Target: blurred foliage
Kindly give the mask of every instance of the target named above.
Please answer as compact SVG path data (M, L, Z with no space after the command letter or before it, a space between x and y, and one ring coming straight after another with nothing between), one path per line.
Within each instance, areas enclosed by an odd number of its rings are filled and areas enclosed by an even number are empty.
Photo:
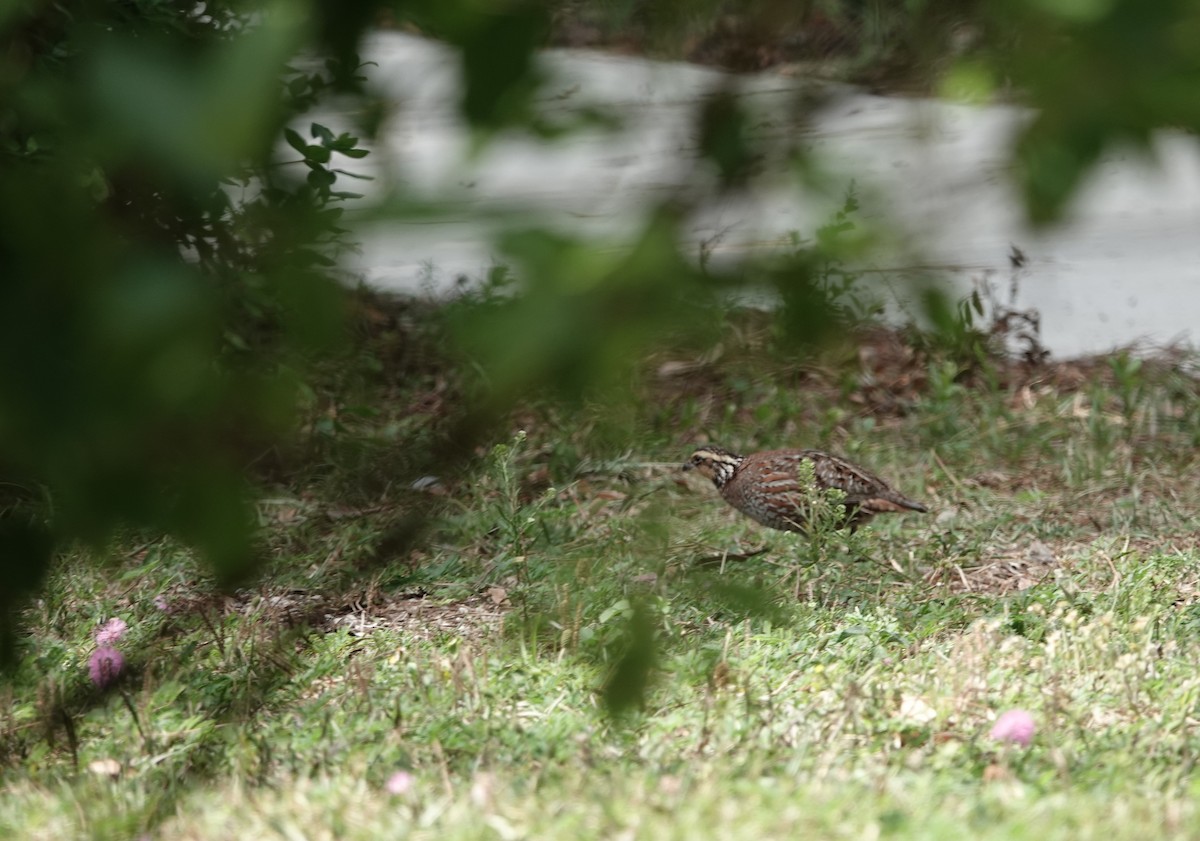
M752 58L775 36L857 37L857 54L885 70L894 56L981 99L1012 89L1038 111L1016 146L1029 214L1040 222L1053 220L1103 152L1125 142L1147 147L1156 128L1199 129L1200 0L958 0L861 0L554 3L507 0L181 2L146 0L66 6L29 0L0 10L0 555L0 623L37 586L60 542L79 539L98 546L124 524L174 534L194 544L227 581L247 573L253 558L247 467L293 423L302 361L341 336L342 289L336 283L337 256L351 244L341 218L354 163L386 114L360 73L359 44L381 11L457 47L464 81L459 108L482 142L502 129L548 136L537 106L543 74L535 53L561 15L594 11L636 22L657 38L675 28L690 38L718 35L750 45ZM641 234L628 242L590 242L537 227L514 226L499 245L516 270L510 288L456 314L464 351L484 374L474 434L523 395L608 396L625 385L647 353L665 340L699 347L713 340L724 292L751 284L772 288L783 302L781 329L800 354L841 318L852 278L840 269L854 208L771 264L717 268L680 252L688 213L713 194L736 193L754 180L761 153L738 97L720 90L700 112L695 184L647 210ZM359 124L335 129L301 116L334 98ZM4 624L0 644L11 647L11 625Z
M1103 154L1125 146L1151 152L1154 131L1167 128L1200 132L1200 102L1194 94L1200 84L1200 3L1195 0L1163 0L1151 4L1129 0L1024 0L1020 2L994 1L988 9L988 21L994 33L995 59L1007 78L1039 112L1018 141L1016 156L1027 209L1033 221L1044 223L1057 219L1085 177Z
M668 209L661 207L648 223L639 241L625 249L603 249L592 243L540 230L513 231L499 243L525 282L511 290L519 293L491 297L481 305L462 308L454 319L460 344L486 374L487 400L502 409L521 396L543 389L574 400L630 384L646 349L670 337L680 344L714 326L714 285L678 252L678 218Z
M602 690L602 697L607 710L614 716L621 717L644 705L659 654L655 642L656 630L652 607L641 601L635 602L622 601L609 611L625 619L619 643L614 645L613 663ZM609 616L601 616L601 624L608 620Z
M289 63L308 41L306 4L273 4L252 25L241 3L163 3L146 1L72 8L36 2L8 8L0 22L0 473L0 621L7 623L22 594L32 591L48 567L56 542L79 539L98 546L124 524L173 533L196 546L222 578L247 573L254 555L244 467L287 426L294 400L287 355L326 344L337 335L339 293L330 273L345 233L339 226L339 162L366 155L355 137L312 124L310 141L285 128L335 86L358 85L357 58ZM0 628L4 651L11 651L11 627Z

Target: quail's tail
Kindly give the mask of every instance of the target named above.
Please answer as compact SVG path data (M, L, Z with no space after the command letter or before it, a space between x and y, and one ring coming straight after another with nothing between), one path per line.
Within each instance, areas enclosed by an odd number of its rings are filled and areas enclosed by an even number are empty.
M880 496L865 500L861 504L863 508L873 513L912 511L923 513L928 513L927 507L920 503L897 494L892 493L885 496Z

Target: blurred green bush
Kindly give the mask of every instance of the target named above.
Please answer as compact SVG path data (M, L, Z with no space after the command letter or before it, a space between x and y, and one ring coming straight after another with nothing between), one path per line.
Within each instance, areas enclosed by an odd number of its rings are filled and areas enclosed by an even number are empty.
M338 335L340 292L330 272L346 233L339 227L339 164L366 154L356 138L313 125L310 140L287 128L331 90L361 90L354 53L326 50L327 60L292 61L313 42L310 4L174 3L138 0L121 3L8 5L0 18L0 495L0 618L5 652L11 649L11 610L40 582L57 544L73 539L98 545L123 525L173 533L196 546L221 577L232 579L251 568L251 517L242 469L287 423L294 397L280 361L290 352L318 346Z

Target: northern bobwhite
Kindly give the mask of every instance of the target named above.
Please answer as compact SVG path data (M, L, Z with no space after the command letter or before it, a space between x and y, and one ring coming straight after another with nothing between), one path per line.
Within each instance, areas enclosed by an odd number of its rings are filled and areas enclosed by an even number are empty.
M786 531L804 531L809 505L799 473L801 464L806 460L812 462L815 488L821 491L835 488L846 494L842 503L845 513L842 525L855 529L879 513L911 511L928 512L925 506L896 492L885 481L843 458L817 450L783 450L765 451L742 456L718 447L703 447L695 451L683 469L693 469L712 480L721 495L731 506L765 526Z

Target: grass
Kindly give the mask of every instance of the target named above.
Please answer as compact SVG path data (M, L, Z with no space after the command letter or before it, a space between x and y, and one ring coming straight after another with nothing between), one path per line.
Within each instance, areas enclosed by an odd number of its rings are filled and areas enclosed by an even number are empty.
M1196 443L1200 441L1200 390L1183 355L1142 361L1132 355L1043 366L962 358L879 331L802 363L773 347L761 315L731 314L719 360L664 352L647 361L640 403L523 404L465 468L432 477L422 456L444 438L463 388L446 360L438 315L370 301L373 314L353 352L329 366L312 394L311 421L297 445L265 469L260 518L267 566L257 585L228 595L212 591L186 549L151 535L127 535L98 567L69 552L28 614L22 664L0 691L0 835L13 838L464 838L593 837L1186 838L1195 837L1200 565ZM723 506L710 488L673 469L705 437L746 452L765 446L823 446L862 461L932 508L930 515L882 518L854 535L826 534L815 548L796 536L766 531ZM128 621L126 674L107 692L91 687L86 668L96 629L113 615ZM1031 710L1040 729L1028 750L987 737L997 714L1012 707ZM386 782L399 769L414 775L410 790L392 795ZM426 522L419 541L397 538L415 512Z

